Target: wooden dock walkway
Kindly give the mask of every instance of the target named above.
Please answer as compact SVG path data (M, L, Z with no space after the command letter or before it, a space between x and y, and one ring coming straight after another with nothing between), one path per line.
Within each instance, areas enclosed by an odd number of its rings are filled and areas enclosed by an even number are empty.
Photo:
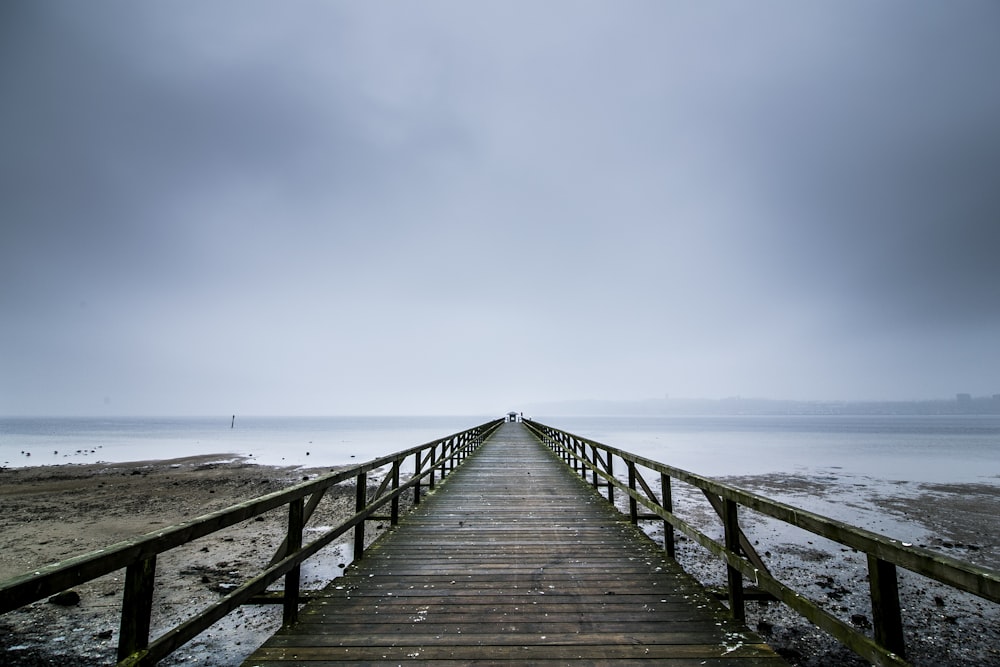
M735 667L785 665L764 642L730 619L725 608L568 468L521 424L507 423L390 532L301 610L298 623L282 629L246 660L243 667L310 666L341 664L491 664L495 663L605 665L654 660L673 667L701 665Z

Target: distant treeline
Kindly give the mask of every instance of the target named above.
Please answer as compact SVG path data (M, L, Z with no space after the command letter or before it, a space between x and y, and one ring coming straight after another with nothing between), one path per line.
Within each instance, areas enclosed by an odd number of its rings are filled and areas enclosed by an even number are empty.
M960 393L955 399L912 401L798 401L734 397L722 399L650 399L633 401L585 400L539 403L524 407L525 414L577 416L733 415L894 415L947 415L970 414L1000 414L1000 394L987 397L975 397Z

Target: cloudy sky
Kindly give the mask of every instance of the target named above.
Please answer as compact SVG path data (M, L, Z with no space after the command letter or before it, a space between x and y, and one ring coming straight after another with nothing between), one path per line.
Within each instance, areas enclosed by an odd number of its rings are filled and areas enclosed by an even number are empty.
M528 402L566 399L747 396L798 399L915 399L1000 393L1000 3L983 1L651 2L170 2L9 0L0 14L0 414L495 414Z

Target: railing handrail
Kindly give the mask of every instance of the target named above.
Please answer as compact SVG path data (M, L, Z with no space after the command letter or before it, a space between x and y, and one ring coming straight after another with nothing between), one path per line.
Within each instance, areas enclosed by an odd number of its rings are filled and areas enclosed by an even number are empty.
M736 518L736 507L743 506L866 554L873 579L873 608L883 603L876 599L875 586L883 586L888 596L897 598L895 565L955 588L1000 604L1000 571L978 566L778 501L678 468L525 418L525 423L545 444L564 453L564 460L582 474L602 478L610 488L618 488L629 496L633 523L636 519L635 503L641 504L673 528L677 528L725 561L730 569L756 579L760 587L791 606L867 659L881 665L903 665L901 628L879 629L879 611L892 617L893 610L872 609L876 619L876 639L884 632L897 632L898 636L887 642L889 648L868 638L820 609L801 600L801 596L743 557L746 551L735 544L736 535L729 536L730 527L742 537ZM660 473L666 496L670 496L669 479L677 479L700 489L708 496L718 498L723 505L732 505L732 526L724 518L727 545L720 544L678 517L653 494L644 480L639 480L646 495L640 494L635 485L635 465ZM611 456L617 456L629 466L630 485L625 485L614 476ZM592 448L594 460L587 459L585 448ZM598 449L605 454L603 461L595 454ZM741 591L735 603L742 605ZM731 604L736 592L729 590ZM891 608L892 599L884 603Z
M141 590L142 597L152 598L152 576L156 556L179 546L248 520L284 505L290 505L289 534L301 531L308 517L302 518L302 504L308 495L319 499L327 489L352 478L359 480L357 514L304 546L289 543L291 552L272 564L262 573L193 618L157 639L161 650L150 653L148 620L137 629L137 637L119 637L119 664L154 663L255 595L263 592L274 581L294 570L297 595L297 566L351 528L355 529L355 557L363 547L363 523L379 508L390 502L394 503L393 522L399 496L408 489L414 489L414 502L418 503L423 477L431 476L429 486L433 488L435 471L460 462L503 423L503 419L496 419L456 433L268 494L153 532L39 568L0 582L0 615L118 570L127 567L121 629L131 622L125 613L134 584L142 589L140 579L148 579L149 590ZM379 495L386 487L385 482L369 504L366 483L367 473L392 464L393 489L385 495ZM399 485L400 464L413 455L416 462L414 473L406 484ZM298 508L298 526L293 519L296 504ZM136 645L123 647L123 642L135 641ZM438 447L443 448L439 456L435 453ZM149 572L141 573L144 563ZM286 617L290 605L286 599Z

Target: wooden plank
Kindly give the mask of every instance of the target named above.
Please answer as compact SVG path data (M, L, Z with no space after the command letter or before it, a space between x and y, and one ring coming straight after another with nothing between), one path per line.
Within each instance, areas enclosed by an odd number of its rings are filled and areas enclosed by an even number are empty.
M665 632L661 629L644 627L633 629L627 627L613 632L602 627L600 632L580 632L561 624L526 628L518 624L501 622L491 626L484 626L445 637L449 628L428 626L428 632L442 632L439 643L448 647L503 646L524 646L525 634L537 635L535 639L547 646L571 645L575 647L592 646L669 646L716 645L717 634L709 630ZM424 636L411 624L402 624L381 626L367 632L364 625L340 627L345 636L317 635L286 635L271 645L271 649L315 649L345 647L391 647L408 644L417 646Z
M390 464L398 466L399 462L438 443L456 438L475 439L492 434L502 421L495 420L461 433L373 460L353 468L328 475L175 525L59 562L50 564L0 583L0 615L7 612L80 584L121 569L212 533L237 524L289 503L297 498L319 493L358 474L373 471ZM421 476L429 473L418 468L413 479L400 489L419 488ZM398 496L391 494L386 499L393 501Z
M477 667L509 667L513 663L529 664L535 667L565 667L568 661L566 657L547 658L535 655L530 658L506 658L494 659L487 657L478 657L473 660L461 659L437 658L430 660L419 658L419 650L416 657L407 656L405 660L407 667L464 667L474 663ZM783 662L764 661L760 658L726 657L719 658L695 658L681 657L659 658L657 663L671 667L779 667L787 664ZM279 660L260 660L254 663L255 667L332 667L345 665L344 661L323 659L305 661L286 656ZM573 667L605 667L616 663L612 660L601 658L591 658L573 657L572 662ZM404 659L395 660L385 658L366 660L358 664L391 667L398 667Z
M432 645L416 644L412 645L368 647L364 646L269 648L263 648L258 651L261 660L280 660L290 658L307 664L314 660L333 661L337 660L363 664L369 661L420 659L429 661L442 659L476 661L484 657L494 660L513 660L533 664L537 660L603 660L605 665L614 660L668 660L672 658L706 659L713 658L727 658L726 665L787 665L763 643L729 645L721 644L656 645L612 644L580 645L546 644L532 644L474 646ZM735 662L741 658L751 658L751 661ZM258 665L255 660L247 664Z
M671 665L776 666L786 664L756 636L729 618L727 610L582 479L535 439L521 424L510 423L503 426L392 530L301 610L298 623L280 631L245 661L245 666L398 663L459 664L513 661L535 664L617 664L639 660L659 660Z
M820 536L956 588L995 602L1000 602L1000 571L977 566L931 550L910 545L858 527L727 485L718 481L655 461L617 448L581 438L582 442L596 452L601 450L610 461L616 456L696 487L708 494L731 500L743 506ZM532 422L531 427L551 430L551 427ZM598 474L596 469L592 472L596 478Z

